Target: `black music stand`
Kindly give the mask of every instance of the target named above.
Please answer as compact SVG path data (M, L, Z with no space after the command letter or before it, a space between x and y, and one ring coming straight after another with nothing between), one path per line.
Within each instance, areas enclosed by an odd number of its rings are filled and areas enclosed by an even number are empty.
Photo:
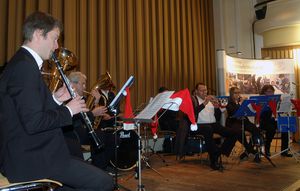
M244 100L237 111L235 113L233 116L233 117L238 118L242 120L242 135L243 133L242 140L242 144L244 144L244 136L245 132L244 127L244 121L245 117L250 116L255 116L255 112L250 110L249 105L251 105L251 104L256 102L256 100L248 99L249 100Z
M288 148L285 149L271 156L272 159L274 157L285 152L290 151L293 157L296 161L298 163L300 162L299 157L299 153L295 152L292 148L290 143L291 133L292 131L292 133L296 132L297 128L297 121L295 116L292 116L292 102L296 107L295 102L292 101L290 96L286 96L285 98L284 96L280 104L278 112L278 118L277 123L278 131L282 133L287 133L288 135Z
M129 78L122 87L117 94L108 107L108 111L114 115L115 123L114 121L114 125L116 128L117 120L117 110L116 108L121 100L124 96L125 94L126 88L128 88L133 84L134 78L135 77L131 76ZM117 138L117 129L114 133L115 149L115 158L114 163L115 161L114 170L115 173L114 178L114 190L119 190L121 187L123 190L130 191L130 189L126 188L118 183L118 170L117 166L118 162L118 148L119 146Z
M276 95L272 96L253 96L249 99L251 103L244 103L247 104L247 109L252 112L247 116L256 116L256 112L251 111L248 106L248 104L260 104L262 107L261 111L263 111L267 109L268 101L272 99L277 99L278 96ZM260 142L259 136L258 139L258 143L256 144L257 152L258 152L257 155L259 158L258 157L259 161L262 154L270 163L273 167L277 167L276 166L272 161L269 156L267 156L265 152L262 152L261 144L264 144ZM258 127L259 127L259 122L257 123ZM246 101L247 101L246 99L243 103ZM252 114L254 115L251 115ZM243 130L244 132L244 129Z
M142 191L146 189L142 183L141 163L141 157L142 147L140 129L140 124L143 123L152 123L153 121L152 119L157 112L168 102L170 97L174 92L175 91L166 91L164 92L159 94L142 110L135 118L129 119L124 119L124 121L130 121L134 122L136 127L138 131L138 160L137 164L138 168L138 182L137 191Z
M288 134L288 148L278 153L273 155L272 157L274 157L280 154L285 152L290 151L293 157L296 161L298 163L300 162L299 155L299 153L295 152L291 147L290 140L291 132L294 133L296 132L297 128L297 121L295 116L289 116L290 114L286 115L288 116L279 116L278 118L277 125L279 132L283 132Z

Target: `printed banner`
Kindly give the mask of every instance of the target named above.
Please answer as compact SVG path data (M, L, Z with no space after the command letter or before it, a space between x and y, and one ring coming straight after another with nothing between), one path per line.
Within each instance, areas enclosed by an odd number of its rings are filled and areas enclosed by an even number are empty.
M229 88L234 86L239 88L242 94L258 94L263 86L267 84L271 84L275 89L275 94L289 94L293 96L295 88L295 82L294 69L294 65L295 61L292 59L280 59L264 60L244 59L232 57L226 55L224 60L225 64L225 90L228 95Z

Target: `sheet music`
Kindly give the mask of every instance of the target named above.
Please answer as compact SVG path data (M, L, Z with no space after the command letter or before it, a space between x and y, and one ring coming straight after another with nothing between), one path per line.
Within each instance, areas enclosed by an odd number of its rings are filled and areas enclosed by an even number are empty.
M279 108L277 112L284 113L286 113L291 112L292 106L291 99L292 97L288 94L282 94L281 97L282 100L281 100Z
M166 91L161 93L160 93L154 98L152 100L134 119L149 119L149 120L153 118L154 116L163 106L169 99L174 92L175 91Z

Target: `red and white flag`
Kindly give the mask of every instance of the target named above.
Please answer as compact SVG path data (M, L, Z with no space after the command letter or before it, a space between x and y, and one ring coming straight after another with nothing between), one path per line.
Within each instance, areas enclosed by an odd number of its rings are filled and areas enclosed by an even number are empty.
M128 87L127 87L124 93L125 97L125 103L124 114L124 118L134 118L133 112L131 104L130 92ZM124 130L129 130L134 129L134 123L132 122L124 122L123 126Z
M164 109L168 109L171 110L176 111L180 110L181 111L187 115L191 123L191 129L192 131L196 131L197 129L197 125L195 119L194 111L190 93L188 89L186 87L186 89L178 91L171 96L169 101L163 106Z

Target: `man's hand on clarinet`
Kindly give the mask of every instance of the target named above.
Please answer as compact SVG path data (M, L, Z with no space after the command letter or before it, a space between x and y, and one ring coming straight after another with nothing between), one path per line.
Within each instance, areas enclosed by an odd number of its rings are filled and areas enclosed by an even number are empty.
M65 84L55 92L54 95L57 101L58 100L60 102L64 102L70 99L71 97L71 96L66 87Z
M73 115L74 115L80 112L88 112L89 110L86 106L85 101L83 99L82 100L80 96L78 96L76 97L66 104L72 111Z

